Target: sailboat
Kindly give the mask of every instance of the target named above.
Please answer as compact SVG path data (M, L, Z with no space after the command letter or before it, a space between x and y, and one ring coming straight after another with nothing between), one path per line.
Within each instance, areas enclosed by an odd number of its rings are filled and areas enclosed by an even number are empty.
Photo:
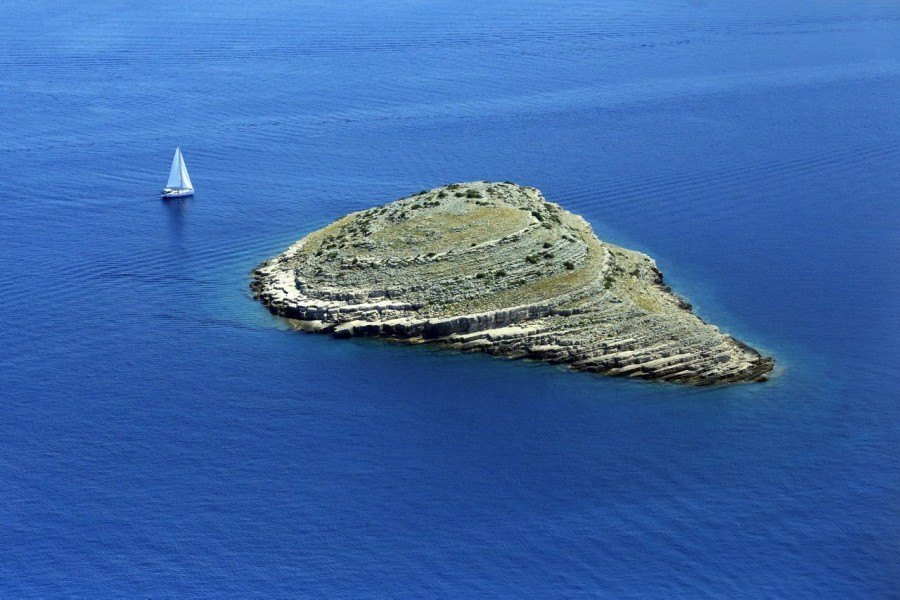
M166 187L161 192L161 198L166 199L189 197L194 195L194 190L186 168L183 155L179 147L177 147L173 159Z

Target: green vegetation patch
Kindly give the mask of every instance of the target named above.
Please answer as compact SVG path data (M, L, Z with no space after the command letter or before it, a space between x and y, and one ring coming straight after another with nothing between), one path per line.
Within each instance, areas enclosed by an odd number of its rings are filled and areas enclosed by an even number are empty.
M469 209L460 214L447 212L435 214L420 214L406 222L391 224L371 234L370 239L377 244L383 244L385 249L378 253L386 256L391 254L410 255L415 248L415 254L439 253L454 249L465 248L484 241L505 237L523 229L528 225L527 216L514 208L505 206L481 207L469 205Z

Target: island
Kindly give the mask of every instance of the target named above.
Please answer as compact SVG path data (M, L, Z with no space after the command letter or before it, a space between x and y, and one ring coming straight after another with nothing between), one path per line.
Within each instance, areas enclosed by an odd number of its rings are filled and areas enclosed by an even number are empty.
M599 240L586 220L549 201L534 187L483 181L447 185L348 215L308 235L252 272L252 294L275 314L292 320L302 329L341 337L374 336L412 343L430 342L465 351L478 351L506 357L532 359L601 374L700 385L766 381L775 361L696 316L691 305L663 282L663 276L650 256Z

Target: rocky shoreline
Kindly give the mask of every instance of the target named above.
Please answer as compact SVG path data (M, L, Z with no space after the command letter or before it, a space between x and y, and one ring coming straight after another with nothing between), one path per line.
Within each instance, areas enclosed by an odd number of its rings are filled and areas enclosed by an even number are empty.
M767 380L775 361L693 315L690 305L663 283L663 277L651 257L598 240L587 221L545 200L537 189L509 183L475 182L444 186L350 215L309 235L252 271L252 293L275 314L299 321L303 329L341 337L377 336L414 343L433 342L460 349L567 365L574 369L613 375L703 385Z

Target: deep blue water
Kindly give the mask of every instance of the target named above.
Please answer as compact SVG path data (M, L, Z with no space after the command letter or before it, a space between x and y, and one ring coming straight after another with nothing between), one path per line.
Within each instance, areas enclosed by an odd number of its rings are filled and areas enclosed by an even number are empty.
M451 2L157 2L0 2L0 394L0 597L551 597L888 598L900 591L900 234L900 5L893 1L771 1ZM368 341L341 341L293 332L249 298L247 286L251 267L336 216L443 183L475 179L516 180L589 219L602 238L650 253L701 315L777 357L780 375L768 384L698 390L567 373L550 366ZM155 198L179 143L198 191L194 201L163 203Z

